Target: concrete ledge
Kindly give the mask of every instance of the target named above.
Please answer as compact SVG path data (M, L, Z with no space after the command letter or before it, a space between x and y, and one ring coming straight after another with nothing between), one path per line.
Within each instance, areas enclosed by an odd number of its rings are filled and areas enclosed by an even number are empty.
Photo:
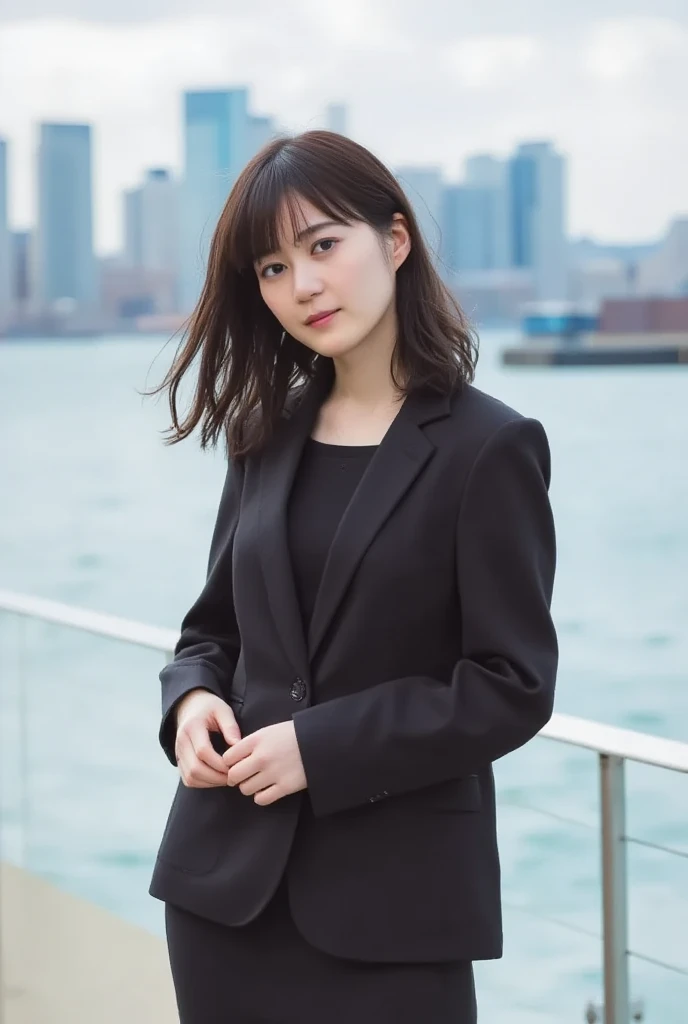
M154 1024L179 1024L165 942L89 903L65 893L48 882L3 862L0 871L0 1024Z

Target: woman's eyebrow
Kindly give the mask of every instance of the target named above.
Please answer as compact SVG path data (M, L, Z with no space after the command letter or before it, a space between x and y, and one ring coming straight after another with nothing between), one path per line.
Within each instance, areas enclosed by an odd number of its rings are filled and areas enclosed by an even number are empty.
M304 228L296 235L294 240L295 244L299 244L304 239L314 234L323 229L331 227L341 227L344 222L331 220L325 220L309 225ZM257 264L278 254L280 250L276 249L256 258L254 262Z
M305 238L325 228L342 226L342 222L331 220L326 220L307 226L296 235L295 242L298 244Z

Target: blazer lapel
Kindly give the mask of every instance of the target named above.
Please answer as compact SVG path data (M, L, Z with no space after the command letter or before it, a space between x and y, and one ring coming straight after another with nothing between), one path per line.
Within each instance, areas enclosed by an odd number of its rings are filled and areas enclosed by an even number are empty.
M450 397L415 391L407 397L370 462L341 520L331 545L322 576L308 633L308 661L314 659L348 586L366 550L391 513L417 478L434 453L435 447L420 427L450 413Z
M326 363L308 384L296 407L279 426L277 434L268 445L260 461L259 535L261 539L260 556L270 607L286 653L297 673L305 672L308 666L305 634L295 584L287 534L287 506L295 475L304 446L311 433L319 408L331 385L332 372Z

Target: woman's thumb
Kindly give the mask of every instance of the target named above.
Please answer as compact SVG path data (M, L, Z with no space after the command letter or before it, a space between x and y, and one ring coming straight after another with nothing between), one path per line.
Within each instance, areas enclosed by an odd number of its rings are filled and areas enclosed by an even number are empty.
M216 723L222 734L225 740L230 746L241 739L241 732L230 705L223 703L215 709L215 715Z

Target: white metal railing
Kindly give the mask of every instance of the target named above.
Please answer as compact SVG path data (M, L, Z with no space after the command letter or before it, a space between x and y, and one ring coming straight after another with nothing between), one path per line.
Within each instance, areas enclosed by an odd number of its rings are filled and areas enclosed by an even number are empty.
M538 735L545 738L589 750L597 754L599 766L602 880L602 927L604 994L604 1024L629 1024L631 1012L629 993L627 912L628 906L626 852L627 843L633 840L626 834L625 823L626 802L625 763L630 761L688 774L688 744L604 724L557 712ZM0 589L0 611L52 623L160 651L169 662L178 638L177 632L28 595ZM661 965L688 975L688 969L674 965ZM652 960L635 952L641 959Z

